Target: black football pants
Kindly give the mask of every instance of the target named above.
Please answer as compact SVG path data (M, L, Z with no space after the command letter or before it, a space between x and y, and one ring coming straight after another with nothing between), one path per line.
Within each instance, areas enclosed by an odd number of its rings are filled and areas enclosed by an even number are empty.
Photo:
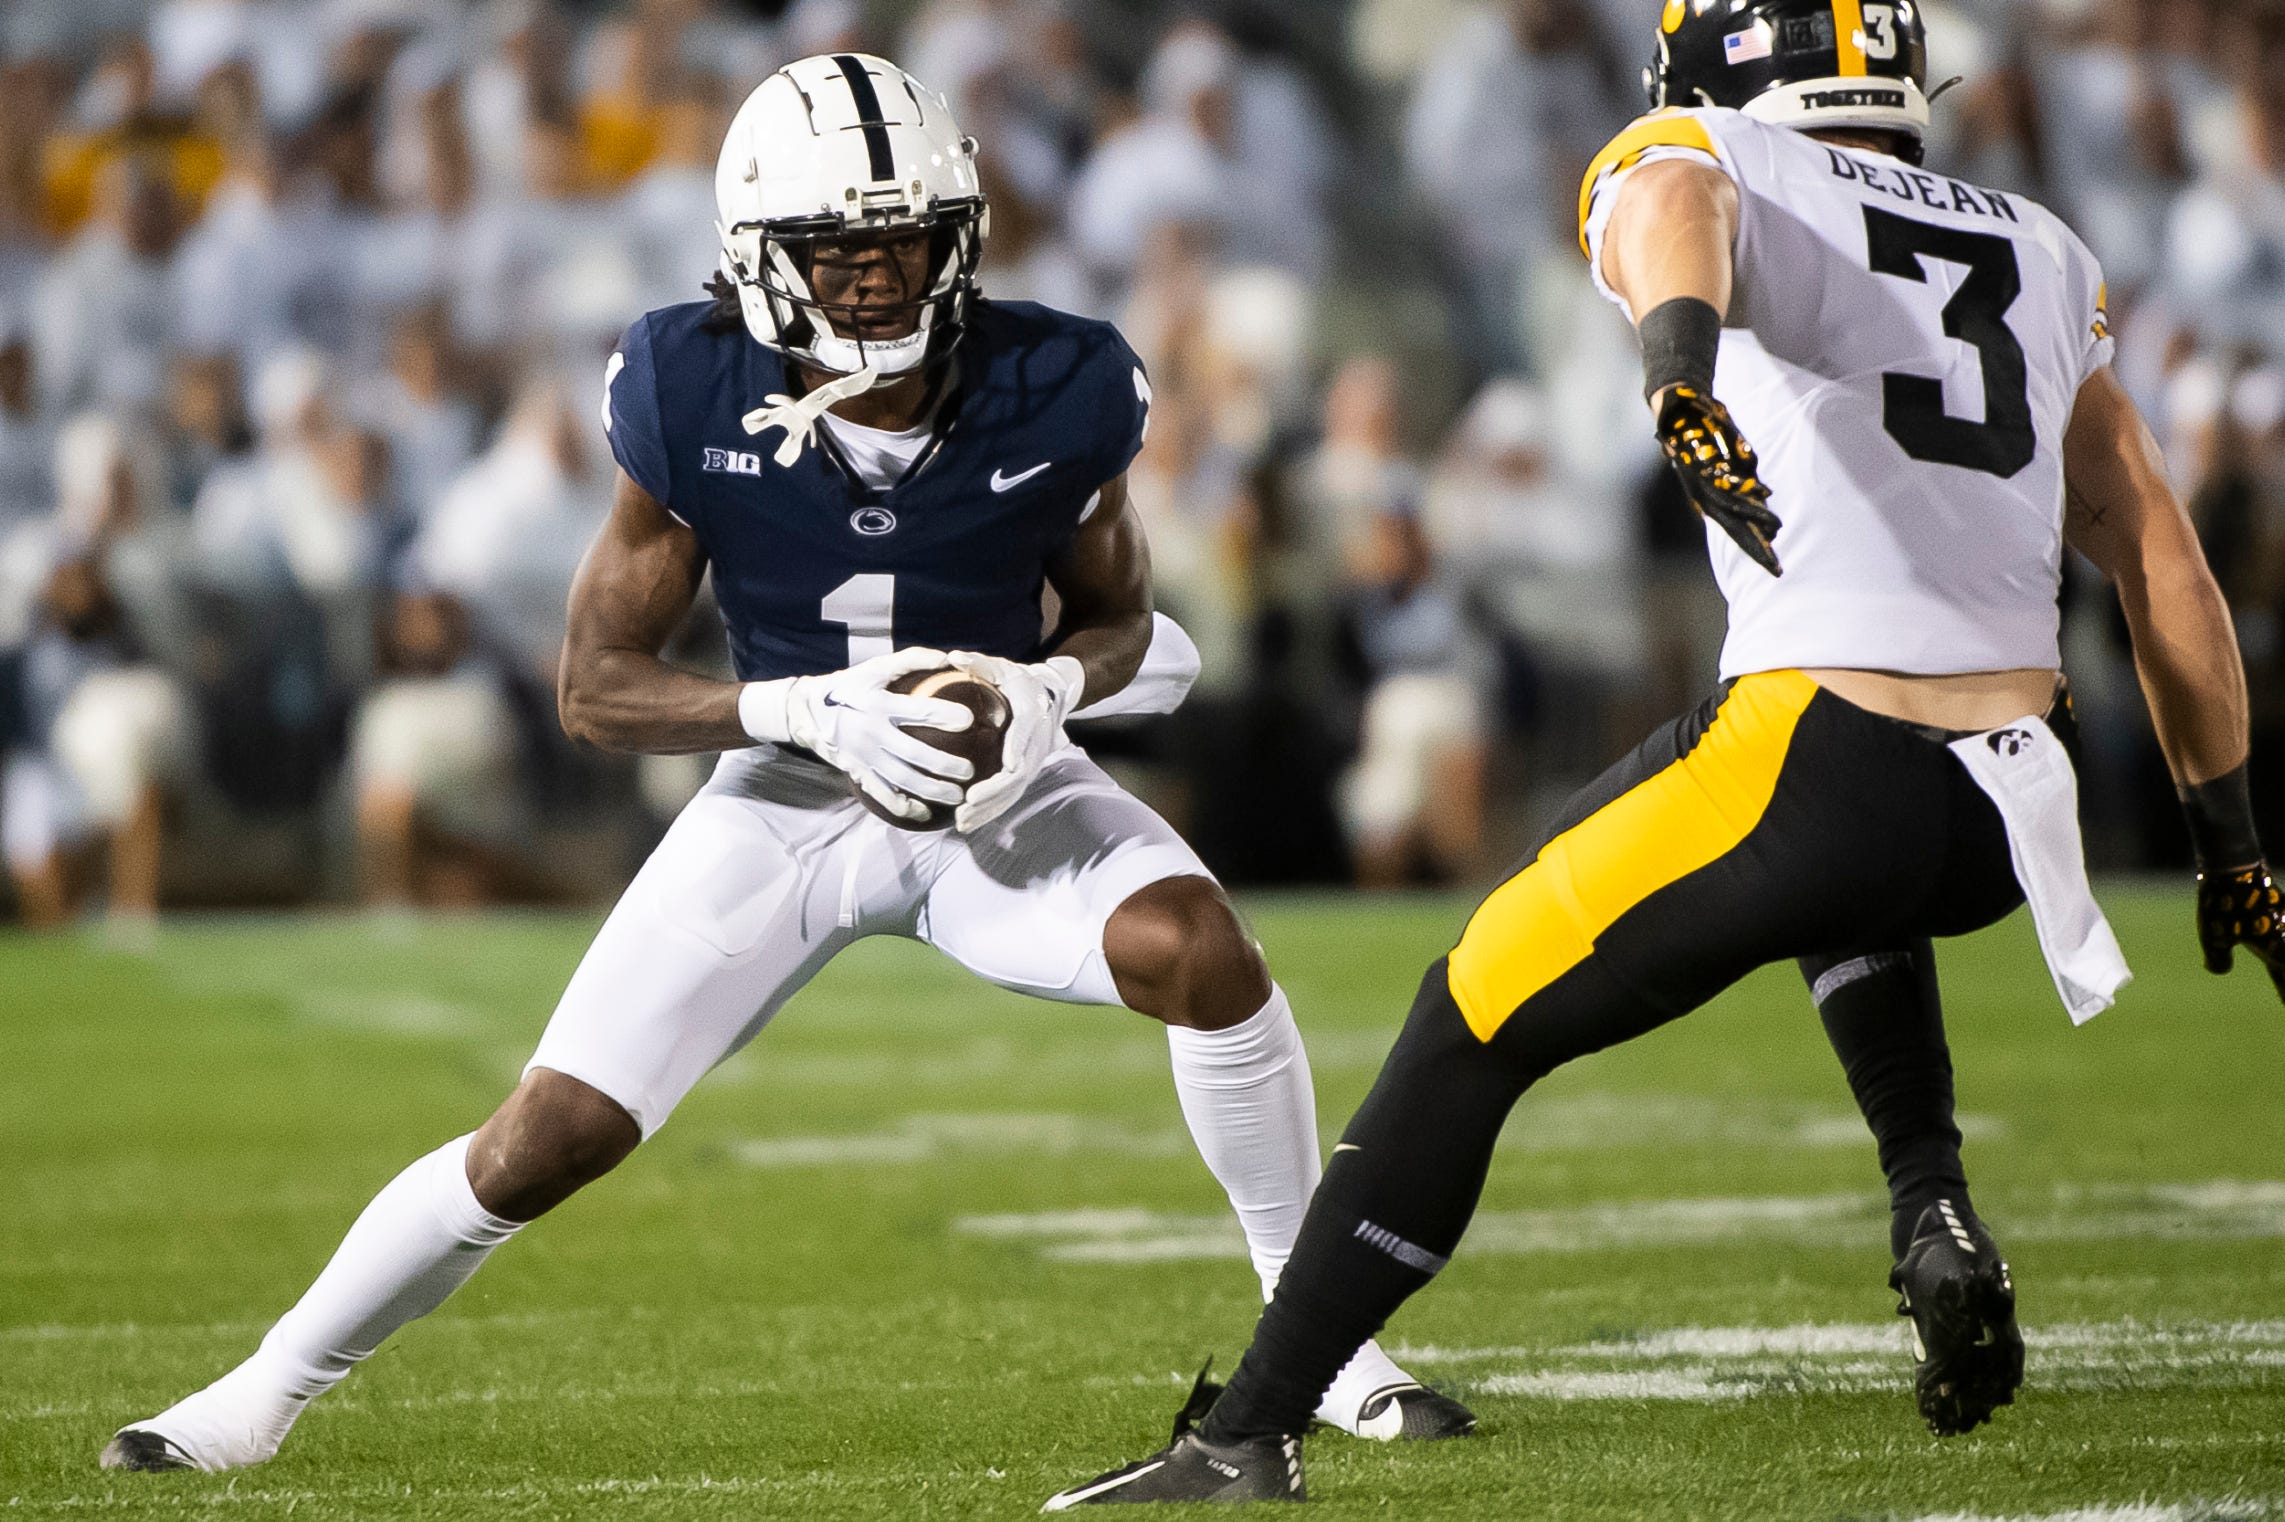
M1565 1062L1643 1034L1698 1007L1762 964L1799 958L1819 997L1892 1175L1956 1170L1958 1142L1927 941L1989 926L2022 902L2000 816L1938 735L1856 708L1789 670L1745 676L1650 739L1574 798L1548 840L1477 908L1455 949L1429 969L1398 1042L1331 1160L1256 1339L1210 1419L1210 1435L1225 1438L1301 1431L1336 1371L1453 1253L1475 1208L1497 1137L1513 1104L1532 1083Z

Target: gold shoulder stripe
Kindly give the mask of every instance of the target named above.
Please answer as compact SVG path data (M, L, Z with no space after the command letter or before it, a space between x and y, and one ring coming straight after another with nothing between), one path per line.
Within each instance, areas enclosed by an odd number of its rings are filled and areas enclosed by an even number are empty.
M1644 116L1627 127L1595 156L1582 179L1578 210L1580 247L1587 253L1586 232L1594 191L1605 176L1633 167L1647 150L1658 147L1685 147L1718 157L1709 133L1696 118L1671 108Z
M1487 1044L1520 1005L1587 958L1601 934L1650 896L1737 848L1761 820L1776 790L1796 725L1820 689L1799 670L1752 674L1736 681L1697 746L1547 844L1532 863L1496 889L1475 912L1448 962L1448 986L1470 1030Z

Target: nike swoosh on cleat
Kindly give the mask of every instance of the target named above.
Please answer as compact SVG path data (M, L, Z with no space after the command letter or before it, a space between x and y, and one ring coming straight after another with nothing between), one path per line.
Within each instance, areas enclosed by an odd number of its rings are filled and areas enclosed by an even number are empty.
M1045 462L1012 476L1004 476L1000 470L996 469L990 479L991 490L996 493L1002 493L1048 469L1054 462Z
M117 1432L99 1455L99 1464L102 1469L147 1472L174 1470L195 1470L200 1467L187 1451L174 1441L148 1429L126 1428Z
M1131 1472L1118 1475L1052 1497L1042 1508L1043 1513L1063 1510L1099 1495L1131 1483L1164 1467L1164 1460L1158 1460L1140 1466Z

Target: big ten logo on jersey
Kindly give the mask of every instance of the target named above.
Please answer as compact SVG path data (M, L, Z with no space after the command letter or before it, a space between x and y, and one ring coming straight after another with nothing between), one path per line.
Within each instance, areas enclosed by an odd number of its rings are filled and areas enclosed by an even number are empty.
M1970 213L2020 223L2020 216L2005 195L1896 163L1883 163L1847 155L1827 145L1828 168L1833 175L1906 202L1916 202L1937 210Z
M762 472L762 457L758 453L736 451L706 446L703 451L702 467L705 472L760 476Z

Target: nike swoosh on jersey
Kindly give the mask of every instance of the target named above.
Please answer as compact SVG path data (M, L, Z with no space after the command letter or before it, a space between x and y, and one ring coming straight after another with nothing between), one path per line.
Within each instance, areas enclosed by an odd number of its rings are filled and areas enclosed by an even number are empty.
M1054 462L1045 462L1012 476L1005 476L996 468L990 480L991 490L996 493L1002 493L1048 469Z

